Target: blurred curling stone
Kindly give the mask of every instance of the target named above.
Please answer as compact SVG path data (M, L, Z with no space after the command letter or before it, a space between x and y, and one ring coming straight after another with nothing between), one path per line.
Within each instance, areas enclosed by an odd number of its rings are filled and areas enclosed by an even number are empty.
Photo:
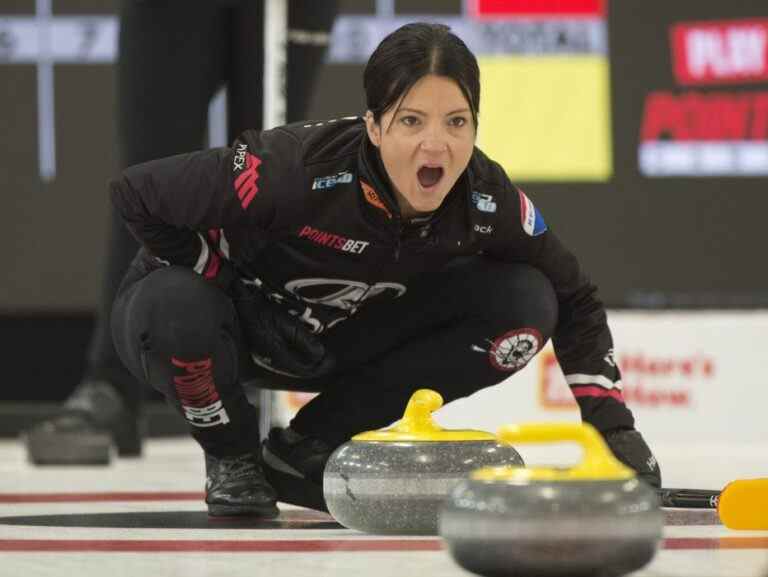
M576 441L584 448L583 460L573 468L488 467L474 472L453 490L441 514L440 531L456 561L467 570L484 576L545 577L615 577L641 568L653 558L662 535L663 517L656 494L650 486L635 477L634 472L615 459L597 431L591 425L560 423L501 427L498 437L502 443L551 442Z
M403 418L390 429L361 433L337 449L328 460L324 474L324 494L328 509L335 519L346 527L369 533L386 534L437 534L439 510L453 487L466 478L469 472L480 467L495 465L523 465L521 457L510 444L499 444L493 434L472 430L444 430L433 422L431 413L443 405L442 397L432 390L422 389L414 393L408 404Z

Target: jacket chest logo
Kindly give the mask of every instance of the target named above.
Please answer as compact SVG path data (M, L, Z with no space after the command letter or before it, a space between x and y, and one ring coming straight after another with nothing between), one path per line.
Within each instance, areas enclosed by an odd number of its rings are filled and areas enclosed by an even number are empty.
M495 213L497 209L497 205L492 195L488 194L484 194L473 190L472 195L472 202L479 211L487 213Z
M355 254L362 254L370 243L366 241L357 240L338 235L306 225L298 231L298 237L306 239L316 244L330 248L341 252L345 252Z
M472 191L471 199L474 206L479 213L474 216L480 221L473 224L474 232L481 235L491 235L495 232L493 224L497 207L497 203L492 195L481 193L477 191Z
M392 213L384 204L375 190L369 184L362 180L359 181L362 188L364 199L370 204L376 208L384 212L390 220L392 217Z
M353 182L353 175L347 171L343 171L334 175L317 177L313 181L312 190L327 189L333 188L338 184L345 184Z

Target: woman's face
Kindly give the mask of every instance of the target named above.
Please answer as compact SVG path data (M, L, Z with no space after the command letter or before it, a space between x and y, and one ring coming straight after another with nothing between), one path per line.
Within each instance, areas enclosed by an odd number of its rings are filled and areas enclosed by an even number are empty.
M384 166L393 185L402 214L407 217L437 209L467 166L473 150L476 132L469 103L454 80L446 77L429 74L417 81L402 99L382 114L378 124L369 111L366 115L367 132L372 143L379 148Z

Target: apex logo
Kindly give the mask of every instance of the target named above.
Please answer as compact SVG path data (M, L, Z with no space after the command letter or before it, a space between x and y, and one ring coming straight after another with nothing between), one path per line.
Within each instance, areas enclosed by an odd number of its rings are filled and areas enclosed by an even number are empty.
M236 149L235 154L233 165L233 171L236 172L243 169L247 152L247 144L238 144Z
M258 169L262 162L260 158L248 152L247 145L243 144L238 144L233 163L233 172L242 171L235 179L234 185L243 210L247 209L259 190L257 184L259 176Z

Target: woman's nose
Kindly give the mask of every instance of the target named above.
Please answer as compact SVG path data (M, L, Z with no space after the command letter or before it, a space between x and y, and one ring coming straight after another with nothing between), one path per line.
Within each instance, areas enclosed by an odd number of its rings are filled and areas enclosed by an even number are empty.
M447 142L445 136L437 131L433 131L425 135L421 143L421 148L426 152L441 152L447 149Z

